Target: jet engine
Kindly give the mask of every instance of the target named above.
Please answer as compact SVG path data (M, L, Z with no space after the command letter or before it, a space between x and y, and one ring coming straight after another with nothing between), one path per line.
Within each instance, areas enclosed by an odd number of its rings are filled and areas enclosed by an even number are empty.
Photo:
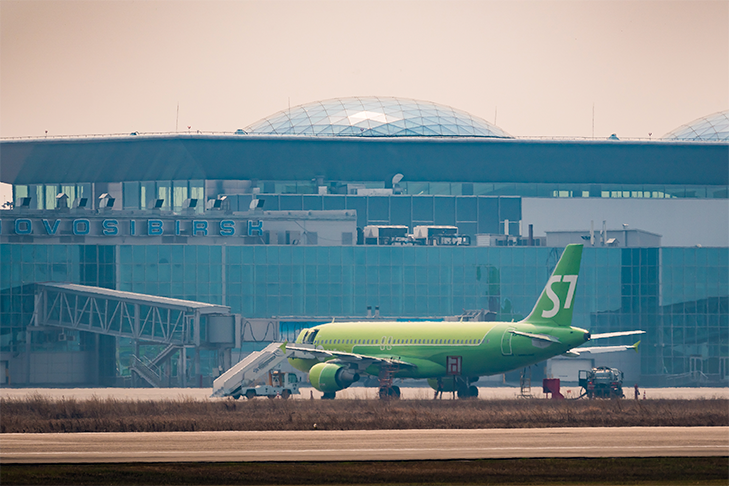
M320 391L327 393L334 392L347 388L359 380L359 374L354 370L342 365L333 363L322 362L315 365L309 370L309 379L313 387Z

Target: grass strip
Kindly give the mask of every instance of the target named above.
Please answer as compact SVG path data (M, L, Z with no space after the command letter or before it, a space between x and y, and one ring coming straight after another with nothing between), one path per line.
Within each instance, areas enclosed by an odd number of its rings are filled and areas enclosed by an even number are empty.
M386 401L372 400L194 400L190 399L168 400L70 399L53 399L38 395L20 399L0 398L0 433L116 432L144 432L252 430L310 430L315 426L320 430L443 429L553 427L706 426L729 426L729 399L679 400L583 400L574 401L532 400L475 400L453 401L417 400Z
M261 463L150 463L69 465L65 464L19 465L3 465L0 474L2 485L36 485L40 484L81 485L103 484L110 485L146 484L151 485L275 485L324 485L347 484L375 485L392 484L488 484L517 485L524 484L639 485L648 484L681 485L685 484L724 485L729 481L729 457L672 457L662 458L506 459L459 461L349 462Z

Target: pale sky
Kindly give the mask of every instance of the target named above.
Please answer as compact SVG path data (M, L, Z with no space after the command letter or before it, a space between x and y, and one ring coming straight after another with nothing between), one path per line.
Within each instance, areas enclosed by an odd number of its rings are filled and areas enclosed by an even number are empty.
M381 95L420 99L457 107L494 123L515 136L590 137L594 126L594 136L658 137L682 124L729 107L729 1L375 1L99 1L0 1L0 137L68 135L174 131L179 102L179 130L233 131L290 106L336 97Z

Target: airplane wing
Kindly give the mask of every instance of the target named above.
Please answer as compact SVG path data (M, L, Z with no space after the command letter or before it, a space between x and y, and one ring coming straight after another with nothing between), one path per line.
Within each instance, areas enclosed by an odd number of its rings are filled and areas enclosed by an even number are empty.
M622 351L630 349L634 349L638 353L638 347L641 341L639 341L632 345L601 346L597 347L582 347L574 348L565 353L568 356L574 357L578 356L583 352L589 352L593 354L605 353L612 352Z
M372 356L333 350L318 349L316 348L284 344L282 348L285 351L289 351L293 352L293 358L306 359L314 359L325 360L333 357L337 362L356 364L360 367L365 367L371 364L390 365L395 365L399 367L416 367L412 364L398 359Z

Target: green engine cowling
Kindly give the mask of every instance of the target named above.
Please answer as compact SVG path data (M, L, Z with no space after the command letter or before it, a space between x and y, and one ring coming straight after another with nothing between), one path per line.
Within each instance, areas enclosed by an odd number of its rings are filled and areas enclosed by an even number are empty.
M309 379L313 387L322 392L335 392L346 388L359 380L359 376L356 371L341 365L333 363L322 362L315 365L309 370Z

